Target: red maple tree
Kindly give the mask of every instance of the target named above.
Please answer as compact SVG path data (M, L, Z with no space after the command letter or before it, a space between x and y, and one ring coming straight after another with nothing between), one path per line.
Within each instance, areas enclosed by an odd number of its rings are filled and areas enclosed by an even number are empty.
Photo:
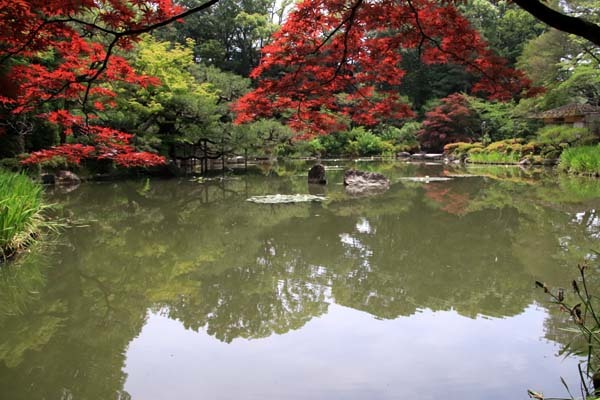
M258 81L258 87L240 99L234 106L238 124L262 118L286 118L291 128L309 135L333 132L349 120L360 125L371 126L388 119L401 119L414 116L409 106L402 101L398 93L398 87L405 73L400 66L403 50L417 50L425 64L446 63L462 64L479 79L471 90L494 99L509 99L529 89L529 80L519 71L507 67L505 61L492 54L479 34L459 12L452 1L426 0L304 0L299 4L283 26L274 36L272 43L264 47L261 63L250 75Z
M424 119L421 130L417 133L418 140L425 149L437 151L441 151L446 144L460 142L471 142L476 139L481 132L479 119L476 112L471 108L467 99L463 94L455 93L441 99L442 104L427 112Z
M194 9L185 10L170 0L0 0L0 118L22 115L42 118L62 128L62 144L53 148L34 153L24 163L34 163L61 156L76 164L85 158L111 159L122 166L148 166L164 163L164 158L151 153L137 152L131 144L132 135L94 124L94 111L113 106L116 94L101 83L119 81L140 85L159 84L157 79L136 73L121 54L131 49L139 35L210 6L219 0L212 0ZM74 133L87 136L88 145L64 143L65 137Z

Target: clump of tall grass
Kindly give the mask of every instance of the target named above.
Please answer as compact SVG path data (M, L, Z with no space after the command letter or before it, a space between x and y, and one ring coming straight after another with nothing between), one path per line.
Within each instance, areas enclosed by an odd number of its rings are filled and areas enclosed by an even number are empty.
M44 210L48 207L44 206L42 186L34 182L25 175L0 170L0 263L30 244L36 238L44 224Z
M600 175L600 146L596 145L594 146L585 146L566 148L562 153L560 157L559 166L560 169L571 173L591 175Z
M469 153L468 158L468 162L478 163L501 164L514 164L519 162L521 158L520 154L516 153L506 153L495 151L485 152L473 152Z

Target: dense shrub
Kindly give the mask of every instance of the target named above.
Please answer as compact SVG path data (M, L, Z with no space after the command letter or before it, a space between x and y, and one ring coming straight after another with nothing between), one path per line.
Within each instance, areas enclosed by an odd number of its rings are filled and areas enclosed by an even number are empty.
M584 146L567 148L561 153L559 164L559 169L569 172L579 174L600 175L600 146L597 145L593 146Z
M525 156L533 156L535 147L523 140L525 139L507 139L491 143L485 147L480 143L465 143L461 142L446 145L444 149L446 153L458 158L468 157L469 161L479 163L517 163Z
M330 157L343 156L377 156L385 154L393 155L397 148L392 141L386 141L381 137L363 127L357 127L347 131L334 133L317 137L308 142L308 149L313 155ZM391 136L398 134L399 128L389 127L386 133Z
M379 135L384 141L393 145L395 151L406 151L411 152L418 151L419 147L419 143L417 139L417 134L423 125L419 122L411 121L405 123L402 127L398 128L393 126L386 126L379 131Z
M328 157L335 156L340 156L345 154L346 148L351 139L348 132L336 132L328 135L319 136L318 139L322 147L323 154L327 155Z
M378 155L382 153L385 147L382 139L379 137L368 131L361 130L356 136L356 141L358 149L358 155L363 155L367 156L374 155Z
M2 158L4 159L0 159L0 169L3 169L8 171L17 172L21 170L22 166L19 159L17 158Z
M464 156L475 149L483 149L484 147L482 143L478 142L473 143L461 142L451 143L444 146L444 154L451 155L457 158Z
M320 157L325 156L326 152L325 146L322 144L319 138L313 138L313 139L307 142L308 147L308 151L313 155L319 156Z
M485 149L489 153L495 152L507 154L512 153L520 153L523 151L524 143L525 143L524 139L506 139L490 143Z

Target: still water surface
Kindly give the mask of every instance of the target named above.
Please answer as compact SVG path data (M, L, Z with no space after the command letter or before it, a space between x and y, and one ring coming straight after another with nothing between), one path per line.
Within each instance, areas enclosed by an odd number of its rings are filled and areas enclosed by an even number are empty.
M567 317L549 305L545 296L534 289L535 279L566 286L575 273L575 265L599 245L600 182L556 176L546 171L530 172L504 168L457 169L450 166L364 163L359 167L382 172L393 181L389 192L369 197L353 197L343 192L341 163L331 163L326 188L306 186L307 163L263 168L260 173L198 183L185 180L132 180L127 182L87 184L70 193L50 193L61 215L73 223L53 246L36 250L0 273L0 399L9 399L441 399L526 399L528 387L552 396L565 396L561 375L577 391L577 358L559 355L571 337L563 329ZM252 195L310 193L327 195L326 202L279 205L254 204L244 201ZM442 182L412 182L404 176L455 176Z

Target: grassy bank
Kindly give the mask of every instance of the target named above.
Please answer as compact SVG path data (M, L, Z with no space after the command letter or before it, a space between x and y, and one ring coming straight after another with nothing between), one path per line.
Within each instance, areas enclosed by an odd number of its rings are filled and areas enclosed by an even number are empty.
M563 151L560 157L559 165L559 169L566 172L584 175L591 175L600 176L600 146L595 145L593 146L584 146L568 148Z
M514 153L503 153L496 151L492 151L490 152L475 152L469 155L468 161L473 163L494 164L515 164L519 162L521 158L520 154Z
M43 212L46 207L43 201L43 191L42 186L34 182L26 175L0 170L0 262L9 258L30 244L38 235L44 224Z

